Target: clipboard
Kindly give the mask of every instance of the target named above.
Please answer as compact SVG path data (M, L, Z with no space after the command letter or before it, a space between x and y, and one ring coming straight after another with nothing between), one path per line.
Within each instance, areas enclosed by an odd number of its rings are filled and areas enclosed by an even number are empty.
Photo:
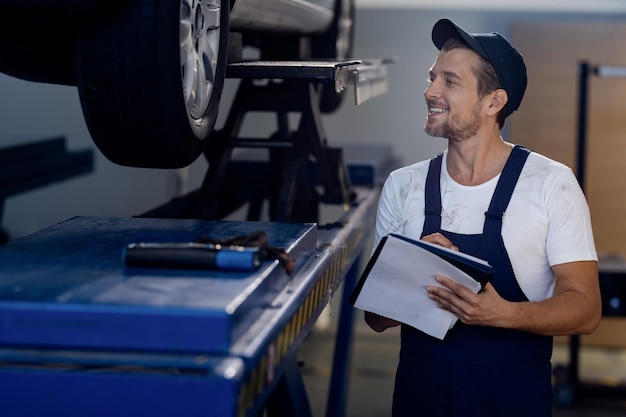
M436 274L447 276L475 293L479 292L495 273L495 269L484 260L420 240L414 240L398 234L390 234L382 238L369 261L349 299L350 304L356 308L378 314L412 326L442 340L448 331L456 322L458 318L448 311L439 308L435 302L428 297L425 287L431 285L440 285L435 279Z

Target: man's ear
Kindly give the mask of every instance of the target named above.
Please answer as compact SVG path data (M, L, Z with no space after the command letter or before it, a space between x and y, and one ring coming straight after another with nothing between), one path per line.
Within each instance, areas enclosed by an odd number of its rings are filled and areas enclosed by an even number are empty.
M497 115L500 111L505 106L508 101L508 95L504 89L496 89L491 95L491 100L487 110L488 114Z

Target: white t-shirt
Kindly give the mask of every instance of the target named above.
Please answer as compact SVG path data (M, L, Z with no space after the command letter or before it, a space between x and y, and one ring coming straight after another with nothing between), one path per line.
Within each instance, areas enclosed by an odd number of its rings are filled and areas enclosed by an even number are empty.
M550 266L574 261L597 260L588 206L583 193L571 169L563 164L532 152L525 163L503 219L502 236L516 277L527 298L532 301L542 300L552 295L555 282ZM382 237L390 233L397 233L415 239L420 239L424 222L424 190L429 164L428 160L394 170L385 182L379 202L376 224L375 247ZM485 214L500 176L478 186L465 186L454 181L448 174L446 162L448 152L444 152L440 179L442 206L442 230L461 234L482 234Z

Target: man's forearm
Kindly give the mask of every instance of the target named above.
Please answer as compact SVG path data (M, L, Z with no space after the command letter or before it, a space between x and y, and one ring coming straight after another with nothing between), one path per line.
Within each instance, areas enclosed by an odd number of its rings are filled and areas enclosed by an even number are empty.
M567 291L542 301L536 302L526 302L512 303L511 314L504 326L539 334L554 336L580 334L591 334L597 327L601 317L601 307L595 302L583 294L572 291Z

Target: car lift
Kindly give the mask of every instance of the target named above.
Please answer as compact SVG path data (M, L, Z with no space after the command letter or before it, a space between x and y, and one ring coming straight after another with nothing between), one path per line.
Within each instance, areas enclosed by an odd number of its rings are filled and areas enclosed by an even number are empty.
M358 263L374 221L381 180L393 163L381 151L372 156L367 179L348 174L359 170L344 164L342 151L327 147L317 107L317 83L330 83L338 91L353 84L357 103L386 91L386 61L357 61L343 62L265 62L229 64L228 75L243 79L227 124L207 154L211 164L201 190L134 218L76 217L0 248L0 392L3 416L39 416L52 413L67 416L102 416L121 415L241 417L250 416L311 416L311 412L295 354L342 281L344 286L326 416L342 416L345 411L353 313L346 300L357 279ZM203 236L220 239L249 234L257 230L265 231L272 246L283 248L297 263L291 275L276 261L264 261L258 270L251 272L208 270L139 268L124 265L121 256L124 247L131 242L192 242ZM244 112L261 109L278 113L279 132L268 140L237 138ZM322 203L343 204L346 210L333 227L316 226L317 210L309 208L318 203L311 184L323 187ZM270 163L234 160L233 147L268 147ZM218 220L245 200L251 202L247 222ZM296 133L289 133L286 112L300 111L302 116ZM269 197L272 221L260 221L259 201ZM252 79L280 78L284 81L259 90ZM293 96L297 90L301 101L272 98Z
M351 184L342 149L328 146L318 105L320 84L332 85L337 93L354 84L356 105L386 92L386 66L391 60L369 60L345 61L256 61L230 63L227 69L227 77L242 79L224 127L215 134L205 154L210 166L201 189L146 213L145 217L163 217L175 213L175 217L211 219L220 219L249 201L248 220L259 220L262 199L270 201L270 217L272 221L318 221L317 206L319 202L314 187L320 182L323 189L322 202L328 204L342 204L348 207L351 202ZM238 137L246 114L251 112L267 112L277 114L278 130L270 139ZM268 149L269 161L244 161L233 159L234 148ZM301 117L295 133L290 130L288 113L299 113ZM268 81L260 85L259 80Z

